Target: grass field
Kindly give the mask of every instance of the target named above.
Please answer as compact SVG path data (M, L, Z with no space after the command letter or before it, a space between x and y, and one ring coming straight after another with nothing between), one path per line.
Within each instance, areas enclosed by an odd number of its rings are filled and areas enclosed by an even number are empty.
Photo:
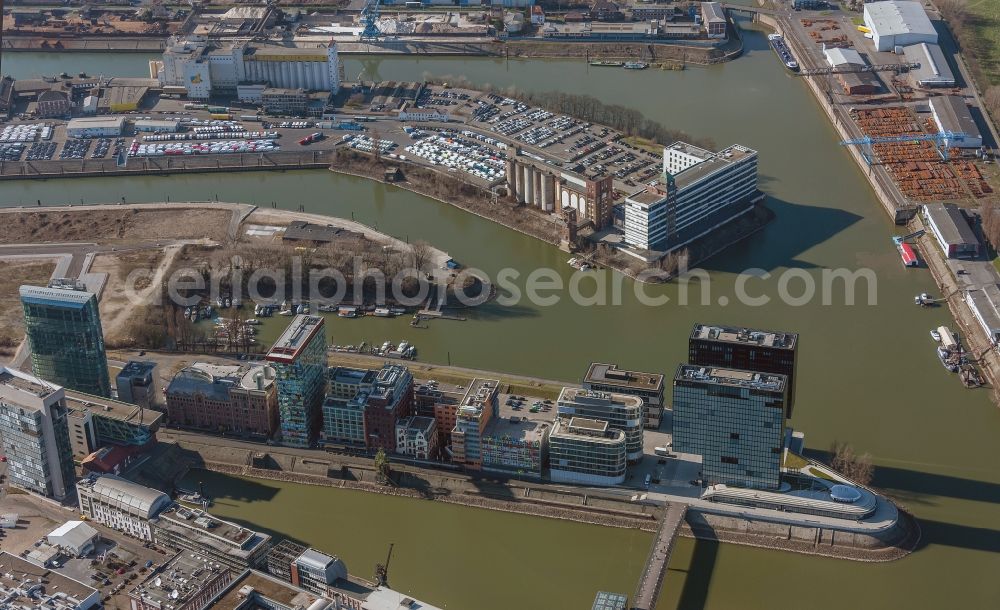
M966 5L966 11L969 16L968 25L972 29L973 48L967 50L973 54L978 62L984 82L980 83L984 89L991 85L1000 85L1000 0L970 0Z

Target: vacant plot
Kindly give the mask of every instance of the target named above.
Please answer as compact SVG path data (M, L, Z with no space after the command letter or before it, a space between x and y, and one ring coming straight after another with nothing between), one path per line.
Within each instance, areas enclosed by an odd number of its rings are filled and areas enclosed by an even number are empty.
M95 273L106 273L108 277L100 302L102 325L107 342L112 344L122 339L120 335L132 309L139 304L130 302L130 295L134 293L143 294L150 286L150 279L163 262L164 253L160 250L142 250L140 251L98 255L94 260L91 271ZM131 287L127 285L130 274L139 270L144 271Z
M182 208L177 209L149 210L130 208L99 210L20 211L3 213L0 218L5 230L0 233L0 244L87 241L93 242L188 239L206 238L221 242L226 238L231 214L229 210L198 208Z
M978 61L984 81L982 85L984 89L990 85L1000 85L1000 0L973 0L967 4L967 9L971 17L969 25L972 29L975 41L972 51Z
M27 261L23 262L0 262L0 355L11 355L24 336L24 324L18 289L23 284L46 285L55 267L54 263L48 262Z

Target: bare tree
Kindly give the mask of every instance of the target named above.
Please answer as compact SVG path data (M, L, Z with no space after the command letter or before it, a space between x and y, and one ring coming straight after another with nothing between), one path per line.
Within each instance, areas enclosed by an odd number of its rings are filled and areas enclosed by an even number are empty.
M874 468L872 464L870 454L857 455L852 446L846 443L835 441L831 448L831 467L853 481L866 486L870 484L874 475Z
M418 240L411 245L411 251L413 267L421 272L430 261L433 250L429 243L422 240Z

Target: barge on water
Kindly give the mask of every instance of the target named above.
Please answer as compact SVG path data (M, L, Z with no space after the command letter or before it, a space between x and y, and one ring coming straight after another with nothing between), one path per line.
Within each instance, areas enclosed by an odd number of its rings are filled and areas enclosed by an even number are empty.
M781 59L785 66L790 70L795 71L799 71L799 64L795 59L790 49L784 40L783 36L779 34L769 34L768 39L772 47Z

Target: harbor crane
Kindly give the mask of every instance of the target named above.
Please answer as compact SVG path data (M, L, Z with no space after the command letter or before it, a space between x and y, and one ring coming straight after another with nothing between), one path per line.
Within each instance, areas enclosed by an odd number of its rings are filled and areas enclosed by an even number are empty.
M377 41L381 38L382 34L378 28L377 23L379 16L379 8L380 0L366 0L365 4L360 15L360 19L363 29L360 35L360 40L365 41Z
M855 139L844 140L839 143L843 146L849 146L854 145L863 146L862 153L868 165L873 165L873 158L872 145L877 144L900 143L922 141L931 141L938 143L961 141L969 136L963 132L944 132L929 134L924 133L877 137L866 136ZM948 160L947 146L940 145L937 149L943 160Z
M913 239L923 236L927 232L923 229L919 229L919 230L903 236L896 236L892 237L893 243L898 246L901 244Z

